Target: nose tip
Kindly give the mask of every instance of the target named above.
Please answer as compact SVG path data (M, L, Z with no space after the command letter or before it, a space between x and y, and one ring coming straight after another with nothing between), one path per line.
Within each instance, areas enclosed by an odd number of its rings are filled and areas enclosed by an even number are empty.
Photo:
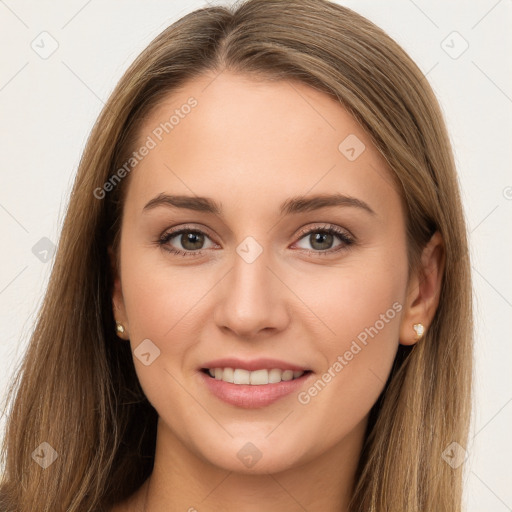
M225 280L218 297L218 302L215 312L215 321L219 328L225 331L230 331L238 337L243 338L253 338L262 333L269 333L284 329L288 323L288 317L283 286L271 270L265 257L261 255L250 264L242 257L236 257L234 265Z

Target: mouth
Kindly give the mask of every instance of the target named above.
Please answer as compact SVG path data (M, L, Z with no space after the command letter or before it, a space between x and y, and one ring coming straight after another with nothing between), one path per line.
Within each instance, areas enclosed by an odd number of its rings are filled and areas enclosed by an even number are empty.
M240 385L259 386L291 381L296 380L307 374L311 373L311 370L296 370L276 368L264 368L253 370L248 370L241 368L219 367L213 368L201 368L201 371L212 379L218 380L235 385Z
M257 360L245 361L234 358L227 358L209 362L199 369L200 380L208 391L210 396L218 399L225 403L239 408L252 409L265 407L287 396L292 396L299 393L301 388L305 387L314 374L312 370L296 365L275 359L261 358Z

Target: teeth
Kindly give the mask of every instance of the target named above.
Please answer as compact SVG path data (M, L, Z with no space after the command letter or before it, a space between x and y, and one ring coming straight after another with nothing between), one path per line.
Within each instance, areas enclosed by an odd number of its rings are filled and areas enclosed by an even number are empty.
M250 372L246 372L249 374L249 378L250 384L255 385L261 385L268 384L268 370L264 369L255 371Z
M224 370L219 373L221 373L220 378L225 381L231 383L235 382L234 381L234 370L231 368L225 368Z
M250 372L246 370L240 369L235 369L234 372L234 378L233 383L236 384L250 384ZM222 375L223 377L223 371L221 368Z
M249 371L244 369L222 368L211 368L213 369L208 369L209 375L217 380L222 380L229 383L239 384L262 385L276 383L283 381L289 381L298 378L304 374L304 371L298 371L275 369L262 369L254 371Z
M278 369L270 369L268 377L269 377L268 382L271 383L277 383L281 381L282 374L282 370Z

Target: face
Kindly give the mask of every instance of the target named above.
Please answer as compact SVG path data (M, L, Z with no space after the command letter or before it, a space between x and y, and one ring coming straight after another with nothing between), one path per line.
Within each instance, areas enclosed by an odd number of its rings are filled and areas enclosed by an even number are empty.
M187 451L216 466L236 472L274 472L309 462L347 443L353 433L363 429L370 410L383 389L397 351L408 291L405 222L400 195L382 158L358 123L333 99L301 83L260 81L225 72L216 77L205 75L166 97L144 122L139 135L139 161L130 173L121 229L120 267L114 293L116 316L126 326L136 371L144 392L159 414L159 435L178 440ZM262 457L252 468L250 458Z

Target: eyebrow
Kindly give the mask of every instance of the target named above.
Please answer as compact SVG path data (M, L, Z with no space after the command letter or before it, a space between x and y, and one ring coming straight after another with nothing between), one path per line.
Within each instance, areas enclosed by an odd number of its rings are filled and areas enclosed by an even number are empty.
M354 197L341 194L320 194L311 196L296 196L288 199L281 204L280 209L280 214L285 215L296 214L309 211L313 211L321 208L341 206L358 208L372 215L377 216L375 212L368 204L361 200ZM218 216L222 216L222 206L211 198L195 196L177 195L171 195L162 193L149 201L143 208L143 212L145 212L161 206L185 209L214 214Z

